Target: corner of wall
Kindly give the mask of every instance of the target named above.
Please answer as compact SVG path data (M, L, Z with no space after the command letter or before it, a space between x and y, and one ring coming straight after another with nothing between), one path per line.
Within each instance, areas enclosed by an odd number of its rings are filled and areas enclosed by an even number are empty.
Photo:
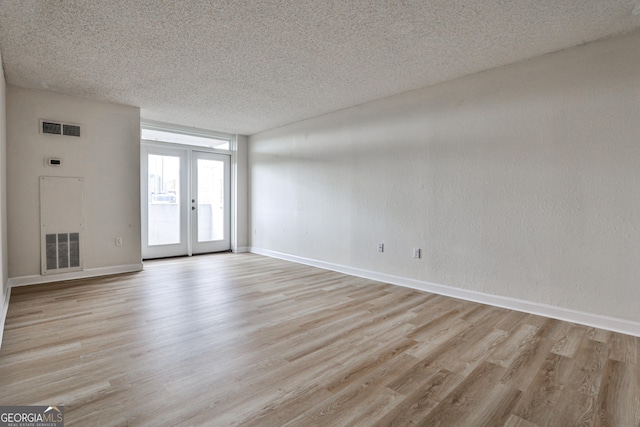
M2 62L2 58L0 53L0 279L2 282L0 285L0 345L1 347L5 320L8 309L9 297L10 292L8 286L8 262L7 235L6 178L6 84Z
M9 301L10 300L11 288L7 287L5 292L2 293L2 304L0 304L0 348L1 350L5 324L8 311Z
M248 137L244 135L236 135L235 159L233 179L234 195L235 224L233 232L234 237L232 245L235 252L245 252L248 245L248 175Z

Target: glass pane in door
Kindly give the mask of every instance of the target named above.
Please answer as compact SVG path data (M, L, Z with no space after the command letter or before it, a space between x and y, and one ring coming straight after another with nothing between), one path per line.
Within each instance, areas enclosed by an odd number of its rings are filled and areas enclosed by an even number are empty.
M224 203L225 197L224 164L222 161L198 158L197 163L197 238L198 242L218 241L224 239Z
M175 244L180 243L180 157L176 156L153 154L148 154L148 246Z

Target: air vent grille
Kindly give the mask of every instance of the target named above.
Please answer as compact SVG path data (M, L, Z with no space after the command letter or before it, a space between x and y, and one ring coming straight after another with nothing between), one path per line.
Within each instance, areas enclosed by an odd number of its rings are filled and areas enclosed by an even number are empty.
M47 270L51 270L75 268L80 266L80 254L79 233L57 233L55 234L46 234L46 262Z
M61 124L52 122L43 121L42 124L42 133L60 135L61 133Z
M69 136L80 137L80 126L75 125L63 124L63 135Z
M81 126L76 124L63 123L47 120L40 120L40 130L42 134L60 135L76 137L81 137Z

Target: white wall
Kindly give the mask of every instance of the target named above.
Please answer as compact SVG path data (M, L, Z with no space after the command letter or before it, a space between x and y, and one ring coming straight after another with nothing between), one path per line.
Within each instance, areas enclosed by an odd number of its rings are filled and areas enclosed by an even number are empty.
M249 245L248 220L248 137L243 135L236 135L235 170L235 192L236 196L235 207L235 223L234 238L232 242L232 249L236 252L243 252L247 250Z
M1 55L0 56L0 278L2 282L0 285L0 338L2 335L3 317L3 310L7 291L8 271L7 229L7 200L6 196L7 192L6 159L6 86Z
M640 49L640 32L575 48L356 107L252 136L249 147L251 218L251 244L253 248L479 292L639 322L640 278ZM422 247L423 259L412 259L412 247ZM385 242L385 253L377 253L376 243Z
M85 270L141 264L140 231L140 116L138 108L93 101L87 99L65 96L49 92L29 90L7 86L7 133L8 217L9 277L16 278L40 274L39 176L67 176L84 178L85 249ZM82 138L63 137L39 133L39 118L82 124ZM64 165L59 168L45 166L46 157L61 157ZM124 237L124 246L116 248L114 239L119 236Z

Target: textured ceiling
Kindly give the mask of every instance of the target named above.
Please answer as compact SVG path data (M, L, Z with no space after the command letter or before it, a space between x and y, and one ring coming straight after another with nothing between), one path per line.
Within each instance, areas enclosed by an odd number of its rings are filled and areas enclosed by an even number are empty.
M142 118L234 133L249 134L509 63L640 28L638 0L400 0L388 1L344 0L260 0L250 1L216 0L0 0L0 50L8 83L23 87L40 89L141 107Z

